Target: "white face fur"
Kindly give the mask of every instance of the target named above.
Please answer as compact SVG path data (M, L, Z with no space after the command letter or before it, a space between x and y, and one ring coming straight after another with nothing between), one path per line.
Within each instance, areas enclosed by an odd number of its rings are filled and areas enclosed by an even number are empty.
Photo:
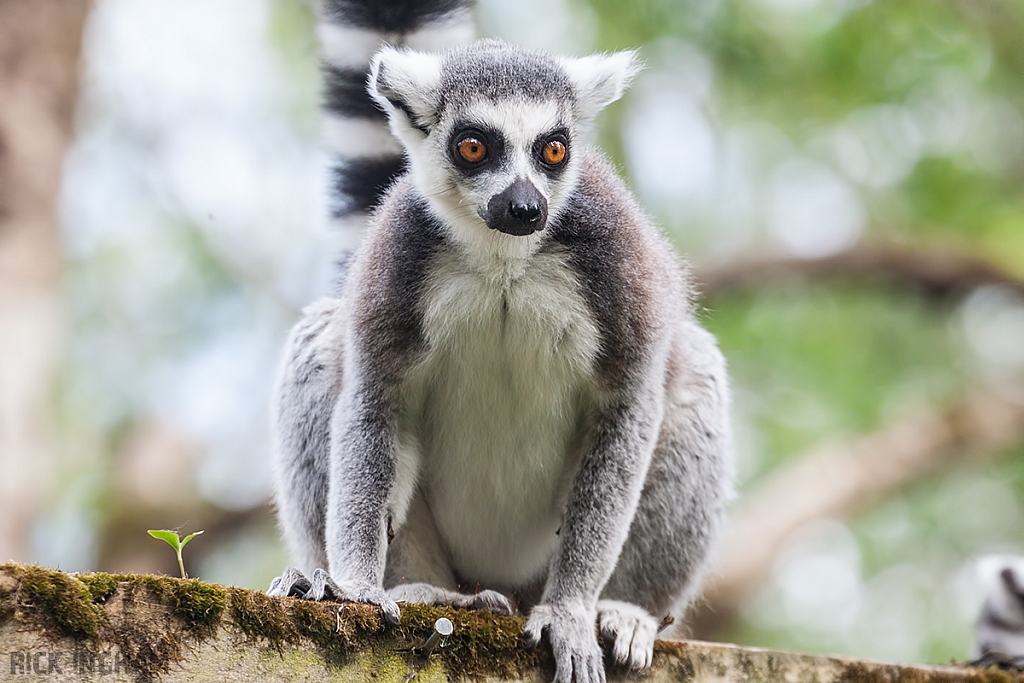
M526 258L535 251L545 230L556 220L574 190L579 175L579 141L600 109L620 96L637 69L633 52L557 60L544 57L543 65L551 67L552 83L565 83L567 92L552 92L550 98L519 92L505 84L481 87L479 96L473 90L473 74L459 75L460 94L473 93L457 102L444 91L444 70L461 67L458 57L385 48L371 61L370 94L387 110L392 131L406 149L414 182L455 239L472 255L488 258L511 259ZM488 48L500 50L507 61L510 55L534 56L502 44L483 41L476 56L488 54Z

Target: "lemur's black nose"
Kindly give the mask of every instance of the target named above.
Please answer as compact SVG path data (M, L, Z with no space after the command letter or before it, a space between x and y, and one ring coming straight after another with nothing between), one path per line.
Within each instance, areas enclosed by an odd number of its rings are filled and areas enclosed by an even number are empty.
M547 217L547 201L537 188L525 177L520 177L504 190L490 198L486 211L480 213L490 228L512 235L522 236L531 234L544 228Z
M539 204L535 203L513 203L509 204L509 214L515 219L527 223L533 223L540 219L541 215L541 210Z

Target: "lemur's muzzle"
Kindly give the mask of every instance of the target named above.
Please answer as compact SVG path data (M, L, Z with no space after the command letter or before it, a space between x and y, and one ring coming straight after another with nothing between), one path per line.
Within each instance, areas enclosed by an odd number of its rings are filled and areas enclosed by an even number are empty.
M532 183L524 177L520 177L504 190L489 200L485 218L488 227L510 235L523 236L531 234L544 228L547 217L547 201Z

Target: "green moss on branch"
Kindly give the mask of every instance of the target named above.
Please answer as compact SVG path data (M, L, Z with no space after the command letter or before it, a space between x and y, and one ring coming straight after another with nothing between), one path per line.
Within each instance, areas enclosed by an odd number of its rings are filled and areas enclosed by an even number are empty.
M433 631L434 621L443 616L452 620L456 632L436 654L450 676L485 676L516 677L541 663L541 656L522 647L520 618L410 604L403 605L401 626L387 629L377 607L366 605L310 602L288 598L272 598L255 591L217 586L197 580L146 575L91 573L76 576L41 567L8 564L0 566L0 577L6 576L13 587L0 592L0 614L37 627L49 637L71 637L98 648L114 644L143 680L153 678L184 659L187 648L216 636L222 627L249 643L282 650L305 641L314 645L325 662L342 666L365 647L395 654L415 667L425 663L418 649ZM133 619L132 611L156 604L162 609Z

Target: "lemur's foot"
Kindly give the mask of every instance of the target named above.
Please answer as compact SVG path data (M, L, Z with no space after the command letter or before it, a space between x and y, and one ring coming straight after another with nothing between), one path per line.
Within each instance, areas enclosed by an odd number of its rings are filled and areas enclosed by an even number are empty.
M460 609L467 609L488 610L494 613L504 615L510 615L514 613L514 607L511 601L505 595L493 590L486 590L473 594L464 594L448 590L424 583L399 584L388 591L391 598L398 602L404 602L437 605L445 605Z
M634 670L650 667L652 661L654 643L660 623L647 611L635 604L613 600L601 600L597 603L598 619L601 633L609 646L614 660L618 664Z
M306 578L299 570L289 567L282 575L273 580L267 593L272 596L291 596L309 600L365 603L377 605L382 609L385 619L390 625L400 624L400 610L397 604L383 589L367 584L347 581L337 582L323 569L315 569L310 578Z

